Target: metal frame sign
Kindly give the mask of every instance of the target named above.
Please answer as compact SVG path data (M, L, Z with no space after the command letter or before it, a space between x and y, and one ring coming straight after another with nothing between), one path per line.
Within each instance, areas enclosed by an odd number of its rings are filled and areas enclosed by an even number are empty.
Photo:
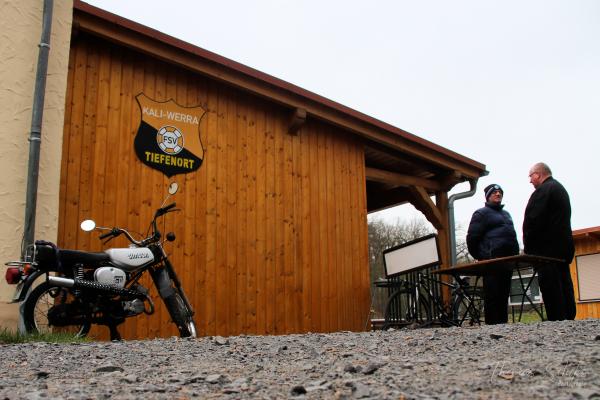
M410 271L440 264L440 254L437 242L437 235L432 234L386 250L383 252L386 277L394 276L399 274L406 273Z

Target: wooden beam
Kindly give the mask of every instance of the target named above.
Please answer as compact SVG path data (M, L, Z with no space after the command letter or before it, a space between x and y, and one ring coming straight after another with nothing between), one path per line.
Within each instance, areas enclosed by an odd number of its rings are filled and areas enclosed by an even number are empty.
M380 211L387 208L404 204L410 201L412 198L407 188L397 188L390 190L385 190L381 188L377 188L373 187L373 184L367 184L367 211L369 212Z
M448 191L457 184L463 181L463 177L461 173L457 171L452 171L441 179L440 180L440 186L445 189L444 190L444 191Z
M588 233L590 237L592 237L596 239L600 240L600 232L596 231L593 231Z
M412 196L411 204L425 215L429 222L433 224L436 229L441 230L446 228L446 225L444 223L443 217L441 213L432 200L427 192L423 187L417 186L413 186L408 188Z
M416 186L423 187L430 190L436 191L443 190L439 182L432 180L398 173L374 168L370 167L366 167L366 179L377 182L386 184L395 187L407 187Z
M291 117L289 122L288 133L292 135L297 135L298 130L303 126L306 121L307 114L305 109L300 108L296 108L293 113Z

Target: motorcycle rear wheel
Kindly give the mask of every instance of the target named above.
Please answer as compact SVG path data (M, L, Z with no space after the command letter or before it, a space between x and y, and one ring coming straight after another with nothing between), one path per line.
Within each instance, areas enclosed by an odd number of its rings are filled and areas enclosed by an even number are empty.
M43 282L30 292L25 301L23 315L25 328L28 333L37 333L42 334L62 332L74 332L77 337L85 337L91 328L91 324L88 320L77 326L74 326L75 331L65 330L65 327L60 327L52 326L48 319L48 312L54 305L67 303L73 300L67 289L51 284L47 282Z
M186 307L184 302L179 293L175 293L163 300L172 320L176 325L180 333L180 337L197 337L196 326L190 311Z

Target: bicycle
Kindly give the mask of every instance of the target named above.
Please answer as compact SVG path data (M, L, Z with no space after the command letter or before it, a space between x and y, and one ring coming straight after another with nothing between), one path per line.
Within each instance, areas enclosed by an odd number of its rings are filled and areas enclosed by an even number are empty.
M393 290L387 301L385 308L383 330L392 327L425 327L436 325L445 327L454 326L460 326L468 319L470 325L480 324L483 304L480 287L470 286L464 278L459 278L452 283L445 282L428 276L419 270L415 275L396 281L389 280L377 283L377 287L386 287ZM449 287L452 301L449 305L444 304L440 291L441 286Z

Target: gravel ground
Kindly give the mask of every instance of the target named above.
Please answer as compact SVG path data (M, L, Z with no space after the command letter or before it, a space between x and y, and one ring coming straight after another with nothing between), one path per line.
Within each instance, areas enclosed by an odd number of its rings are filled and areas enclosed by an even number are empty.
M363 333L312 334L277 336L206 337L197 339L172 338L143 341L109 342L92 342L80 344L56 344L38 343L0 346L0 399L87 399L105 399L269 398L296 398L300 399L331 398L419 399L434 398L505 399L509 398L554 399L600 399L600 320L586 320L457 328L375 331Z

